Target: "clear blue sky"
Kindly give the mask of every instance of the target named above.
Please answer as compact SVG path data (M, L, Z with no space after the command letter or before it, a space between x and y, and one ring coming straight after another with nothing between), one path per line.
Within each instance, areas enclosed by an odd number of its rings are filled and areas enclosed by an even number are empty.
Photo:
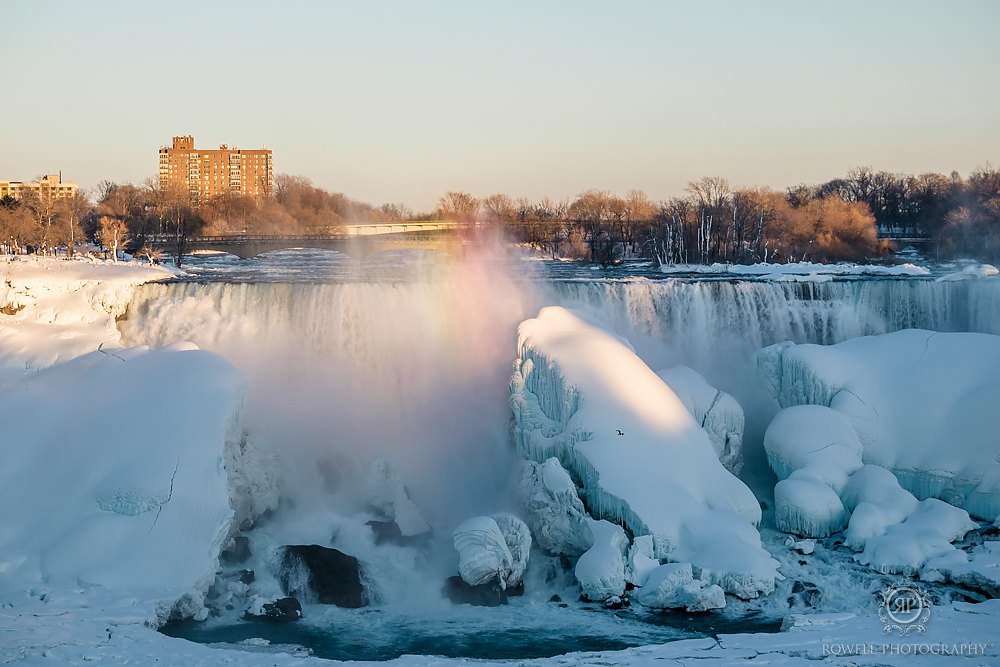
M428 209L446 189L562 199L590 187L622 192L637 186L656 199L680 193L687 182L705 175L725 175L734 185L783 185L827 180L861 164L894 171L967 171L1000 159L1000 2L992 0L787 2L547 1L186 2L4 2L0 3L0 59L6 73L0 101L0 179L27 179L55 169L88 188L103 179L140 181L156 173L158 148L176 134L194 134L199 145L273 148L277 172L306 175L319 185L373 203L393 201Z

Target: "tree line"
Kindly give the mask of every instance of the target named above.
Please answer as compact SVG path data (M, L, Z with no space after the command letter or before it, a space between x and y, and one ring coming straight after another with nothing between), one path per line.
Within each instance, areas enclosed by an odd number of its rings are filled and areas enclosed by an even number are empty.
M782 191L766 188L733 188L724 178L708 177L689 183L683 195L656 202L637 189L621 196L600 190L587 190L571 200L531 200L500 193L479 199L466 192L446 192L433 212L418 214L400 204L370 205L318 187L302 176L277 176L274 196L260 201L233 193L193 206L185 189L161 188L154 178L141 184L101 182L92 201L81 191L71 198L54 198L27 191L18 199L0 199L0 253L52 253L63 247L70 255L81 240L97 243L116 257L118 248L155 259L147 244L152 237L173 239L179 264L188 238L203 234L301 234L330 232L343 223L446 219L494 226L512 240L529 244L550 255L608 264L630 257L647 257L663 263L731 263L862 260L886 254L893 248L884 236L925 238L939 258L965 256L990 261L1000 260L1000 170L989 167L976 170L964 179L957 173L912 176L860 168L820 185L798 185Z
M861 168L853 169L847 176L816 185L799 185L780 191L768 188L733 188L724 178L708 177L689 183L683 195L654 203L638 189L621 196L599 190L589 190L568 201L514 199L502 193L479 200L464 192L450 192L440 199L437 213L440 217L495 223L508 228L510 236L552 255L608 263L627 257L648 257L664 263L737 263L807 261L857 261L883 255L894 249L886 237L913 238L926 243L938 259L960 256L990 261L1000 260L1000 170L989 167L976 170L964 180L958 173L909 176Z

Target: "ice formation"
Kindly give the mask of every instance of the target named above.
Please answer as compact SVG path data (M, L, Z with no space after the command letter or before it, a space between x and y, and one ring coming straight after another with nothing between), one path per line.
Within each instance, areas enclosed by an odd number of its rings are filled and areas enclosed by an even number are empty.
M626 526L634 536L652 535L654 558L692 563L712 582L746 598L773 591L777 564L761 545L755 526L760 521L760 506L750 490L721 465L710 440L678 398L621 340L564 308L548 307L519 327L518 357L511 383L511 405L515 416L514 439L521 454L540 462L555 456L582 486L582 498L593 516Z
M940 556L930 558L925 564L920 578L927 581L938 581L945 580L974 589L983 591L994 598L1000 597L1000 541L988 541L975 547L968 553L957 549Z
M270 496L244 476L247 487L232 487L222 462L239 460L245 442L239 421L244 392L242 375L219 356L199 350L120 348L111 353L93 352L0 387L0 419L4 424L4 464L0 469L0 587L6 591L42 584L53 587L98 586L121 591L145 591L169 603L191 592L185 599L193 614L201 607L201 595L214 578L219 551L233 527L234 512L229 498L245 498L250 513Z
M707 432L720 461L728 470L738 475L742 467L742 442L745 418L742 408L733 396L712 386L697 372L686 366L679 366L658 372L658 376L666 383L682 402L692 415L697 423Z
M530 553L531 537L528 527L519 519L511 514L502 513L491 516L480 516L467 519L453 531L454 548L459 552L459 574L469 586L478 586L496 580L502 588L519 585L522 581Z
M1000 514L1000 439L995 438L996 397L1000 389L1000 336L974 333L939 333L921 330L906 330L883 335L863 337L830 346L781 344L763 349L758 357L760 371L783 407L808 404L828 407L844 416L862 445L864 462L890 469L906 489L919 498L936 497L963 508L976 517L992 521ZM820 437L803 430L802 437Z
M701 612L725 607L724 592L720 586L695 579L690 563L668 563L653 569L644 580L639 589L637 599L646 606L656 608L682 608L691 612Z
M395 467L387 459L379 459L372 464L368 479L367 495L370 504L384 516L397 525L401 536L411 537L427 533L431 528L411 498Z
M588 518L582 502L579 498L575 484L556 458L552 457L540 464L530 460L522 461L520 489L525 515L536 543L546 552L555 555L578 556L591 547L593 540L588 523Z
M963 557L952 544L976 527L969 514L993 520L1000 504L1000 443L991 434L990 421L1000 367L1000 337L983 334L944 334L911 330L829 346L779 344L762 350L757 359L766 380L785 409L776 415L765 436L765 451L779 481L775 488L776 522L781 530L813 537L827 536L846 527L845 542L859 553L856 560L884 573L916 574L930 562L944 563Z
M582 593L587 599L594 601L608 601L623 595L626 587L626 554L629 544L628 538L621 527L608 521L590 520L590 529L594 539L593 546L579 558L575 567L575 575L580 585Z

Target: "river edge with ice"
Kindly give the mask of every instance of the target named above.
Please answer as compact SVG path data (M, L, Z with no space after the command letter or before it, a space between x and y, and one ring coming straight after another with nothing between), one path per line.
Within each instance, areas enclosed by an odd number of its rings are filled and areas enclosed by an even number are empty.
M146 363L139 377L160 377L160 384L171 384L178 375L197 375L203 365L222 378L215 392L217 402L205 405L204 387L194 387L181 409L232 414L235 408L226 406L226 397L240 395L239 378L206 355L187 368L179 360L197 352L184 346L163 351L115 352L112 315L129 299L135 284L167 277L159 271L122 266L88 265L84 275L52 280L50 268L35 265L32 269L46 269L50 277L29 276L34 299L46 289L63 300L67 292L82 293L87 303L73 305L70 300L30 303L28 298L5 298L23 325L5 326L0 339L5 359L19 362L5 364L12 375L17 368L32 370L52 365L48 376L66 391L61 395L41 381L34 387L19 385L20 389L42 397L52 395L60 404L86 388L72 385L73 377L85 373L90 377L107 375L113 383L122 383L120 372L105 368ZM46 585L35 586L14 605L0 609L4 621L1 647L11 647L29 661L47 651L54 662L96 658L111 664L144 655L153 655L182 664L216 664L230 659L252 665L252 656L168 640L160 636L148 637L143 626L157 613L156 596L177 594L143 588L124 602L108 592L109 585L79 588L81 581L129 582L129 572L107 572L109 565L94 562L86 576L70 576L80 562L46 562ZM841 659L852 645L856 653L878 655L881 662L893 662L893 649L901 662L908 657L906 646L949 642L962 638L970 647L995 630L996 602L973 605L956 602L934 609L933 633L912 644L877 641L882 628L873 606L861 612L806 616L805 620L790 621L788 632L780 635L726 635L718 640L681 640L658 646L648 646L615 654L580 654L550 659L554 665L607 661L640 663L673 657L717 657L722 662L763 653L813 658L822 656L825 641L831 660ZM142 525L144 531L166 530L164 542L171 533L159 523L170 520L170 501L153 494L114 494L106 495L105 505L121 516L141 516L152 520L152 526ZM782 554L782 570L789 576L801 576L794 564L800 560L795 547L784 546L784 536L764 530L764 544L776 554ZM136 383L115 397L121 411L136 410L147 400L166 401L168 392L145 396L141 379L132 378ZM209 447L218 448L220 439L238 442L240 437L225 416L209 434L200 434ZM228 499L231 506L270 502L267 498L254 497L255 492L267 486L266 480L245 480L245 497ZM116 420L114 413L93 415L74 429L91 427L96 433ZM834 569L839 567L833 544L821 540L811 548ZM102 471L105 476L136 480L136 470ZM149 433L177 427L168 420L158 427L155 414L146 428ZM194 571L179 572L175 587L204 575ZM4 553L4 575L16 569L16 554ZM92 350L107 342L108 349L71 362L82 350ZM426 664L431 659L424 657L403 657L399 661ZM245 650L268 650L263 642L249 642ZM36 490L13 485L20 499ZM41 535L39 541L62 539L55 526L51 536ZM31 399L19 404L21 415L29 414ZM23 514L8 507L9 518L24 521ZM53 433L32 436L42 446ZM169 491L173 492L179 469L175 467ZM189 488L197 488L206 482L191 478ZM52 584L59 581L60 565L65 571L62 587ZM116 453L129 446L128 442L115 443ZM58 335L45 337L45 327L58 331ZM878 653L878 647L888 647L889 658ZM29 327L28 322L44 325L36 330ZM273 655L260 658L273 665ZM80 312L78 317L70 314L75 306ZM206 516L207 525L219 519ZM830 574L819 571L813 579ZM161 464L169 470L170 460ZM191 433L194 442L200 433ZM56 429L56 434L72 433ZM860 575L853 571L847 579Z

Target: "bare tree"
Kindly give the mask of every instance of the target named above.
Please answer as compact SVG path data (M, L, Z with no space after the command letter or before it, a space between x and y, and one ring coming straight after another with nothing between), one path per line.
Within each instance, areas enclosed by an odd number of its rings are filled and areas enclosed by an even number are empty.
M102 216L99 221L100 227L99 231L100 241L103 247L110 251L114 262L118 262L118 253L120 248L123 247L127 237L127 228L123 220L119 218L108 216Z

